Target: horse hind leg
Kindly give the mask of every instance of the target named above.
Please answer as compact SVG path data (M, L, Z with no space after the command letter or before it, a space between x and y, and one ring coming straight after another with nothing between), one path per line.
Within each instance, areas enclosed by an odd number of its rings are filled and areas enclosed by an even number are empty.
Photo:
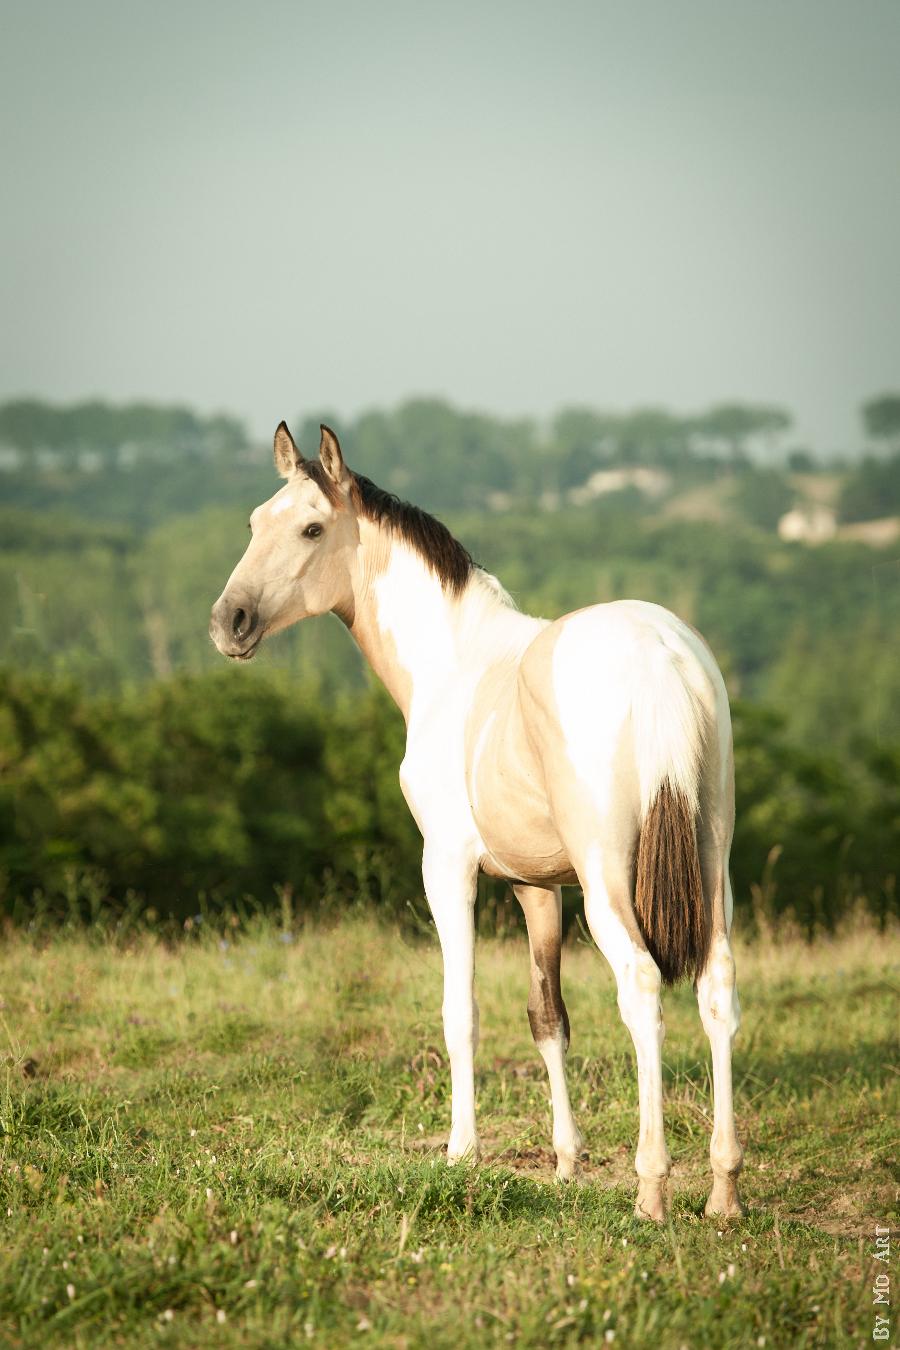
M640 1122L635 1164L639 1182L634 1214L639 1218L662 1222L666 1216L667 1181L671 1166L664 1130L661 1050L665 1034L660 998L662 979L659 967L647 950L635 920L628 862L623 854L618 865L605 860L598 845L589 849L582 875L585 900L585 911L590 931L616 977L620 1015L633 1040L637 1065Z
M704 1211L708 1216L737 1217L744 1213L737 1186L737 1178L742 1167L743 1153L736 1134L733 1103L732 1070L732 1042L740 1024L740 1007L736 985L735 966L729 942L729 934L733 904L726 863L718 857L713 868L704 867L704 883L712 900L713 932L707 962L696 983L700 1016L711 1046L713 1075L714 1115L710 1151L713 1185Z
M569 1021L560 986L561 940L561 893L558 887L550 889L516 884L513 888L524 912L528 931L531 962L531 980L528 1003L528 1015L533 1037L548 1072L553 1114L553 1144L557 1159L557 1180L567 1181L576 1176L583 1140L573 1117L565 1073L565 1058L569 1043Z

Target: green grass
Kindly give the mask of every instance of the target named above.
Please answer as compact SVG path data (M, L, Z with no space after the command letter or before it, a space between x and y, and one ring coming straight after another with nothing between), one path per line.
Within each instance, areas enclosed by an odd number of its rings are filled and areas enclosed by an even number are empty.
M356 918L332 929L309 928L291 940L265 924L228 941L213 933L170 947L147 936L126 947L71 933L41 943L12 934L0 951L0 1342L12 1346L340 1346L355 1342L396 1346L566 1345L779 1347L871 1344L874 1227L897 1216L889 1165L896 1150L898 941L863 929L811 948L788 938L737 951L745 1020L735 1052L737 1123L745 1146L746 1219L725 1227L704 1219L710 1110L708 1054L690 990L666 997L667 1139L674 1159L671 1222L659 1229L632 1218L637 1093L630 1044L618 1018L612 981L601 957L580 943L565 953L564 982L574 1030L569 1079L589 1154L583 1185L554 1185L548 1093L524 1014L528 980L526 940L485 940L479 947L479 1120L487 1157L480 1169L448 1168L440 1150L449 1122L449 1091L440 1030L440 960L436 947Z

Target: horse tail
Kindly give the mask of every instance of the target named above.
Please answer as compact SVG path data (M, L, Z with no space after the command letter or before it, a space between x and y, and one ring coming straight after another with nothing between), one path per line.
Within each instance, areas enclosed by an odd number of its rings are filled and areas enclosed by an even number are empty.
M707 715L676 654L660 643L642 666L631 709L641 798L641 820L636 859L634 907L640 931L666 985L670 985L685 977L697 978L705 966L711 940L711 919L703 889L696 830L699 807L700 780L706 739Z

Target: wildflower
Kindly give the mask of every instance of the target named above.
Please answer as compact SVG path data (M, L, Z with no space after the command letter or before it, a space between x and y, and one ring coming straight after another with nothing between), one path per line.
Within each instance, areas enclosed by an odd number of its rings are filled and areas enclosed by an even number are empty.
M727 1273L729 1278L733 1278L735 1274L736 1268L733 1263L729 1263L727 1269Z
M604 1335L604 1339L606 1343L612 1343L615 1338L615 1331L612 1329L607 1329Z
M218 1309L216 1312L216 1319L217 1323L222 1324L226 1323L227 1317L226 1312L222 1309Z
M174 1319L174 1312L171 1308L167 1308L161 1315L162 1320L168 1322L172 1322Z
M255 1289L258 1285L258 1281L255 1279L248 1279L245 1283L244 1287L250 1289Z
M238 1235L237 1230L231 1229L229 1236L229 1240L232 1246L236 1246L238 1242Z
M365 1332L371 1330L371 1323L367 1317L362 1316L356 1325L356 1329L361 1332Z
M576 1279L575 1275L570 1273L566 1277L566 1282L569 1287L573 1287L576 1283Z
M70 1283L66 1285L66 1292L70 1300L73 1300L76 1292L74 1284Z

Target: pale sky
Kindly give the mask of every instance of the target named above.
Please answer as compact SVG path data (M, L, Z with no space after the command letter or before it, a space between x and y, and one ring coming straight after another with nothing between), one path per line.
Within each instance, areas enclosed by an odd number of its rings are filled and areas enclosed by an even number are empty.
M785 403L798 417L796 440L825 453L859 446L858 403L900 383L900 0L633 0L632 4L397 0L135 3L131 0L0 0L0 102L3 188L0 215L0 399L29 393L55 400L150 398L236 412L267 435L281 417L327 408L345 416L421 393L500 413L545 416L567 402L618 410L653 402L684 412L730 398Z

